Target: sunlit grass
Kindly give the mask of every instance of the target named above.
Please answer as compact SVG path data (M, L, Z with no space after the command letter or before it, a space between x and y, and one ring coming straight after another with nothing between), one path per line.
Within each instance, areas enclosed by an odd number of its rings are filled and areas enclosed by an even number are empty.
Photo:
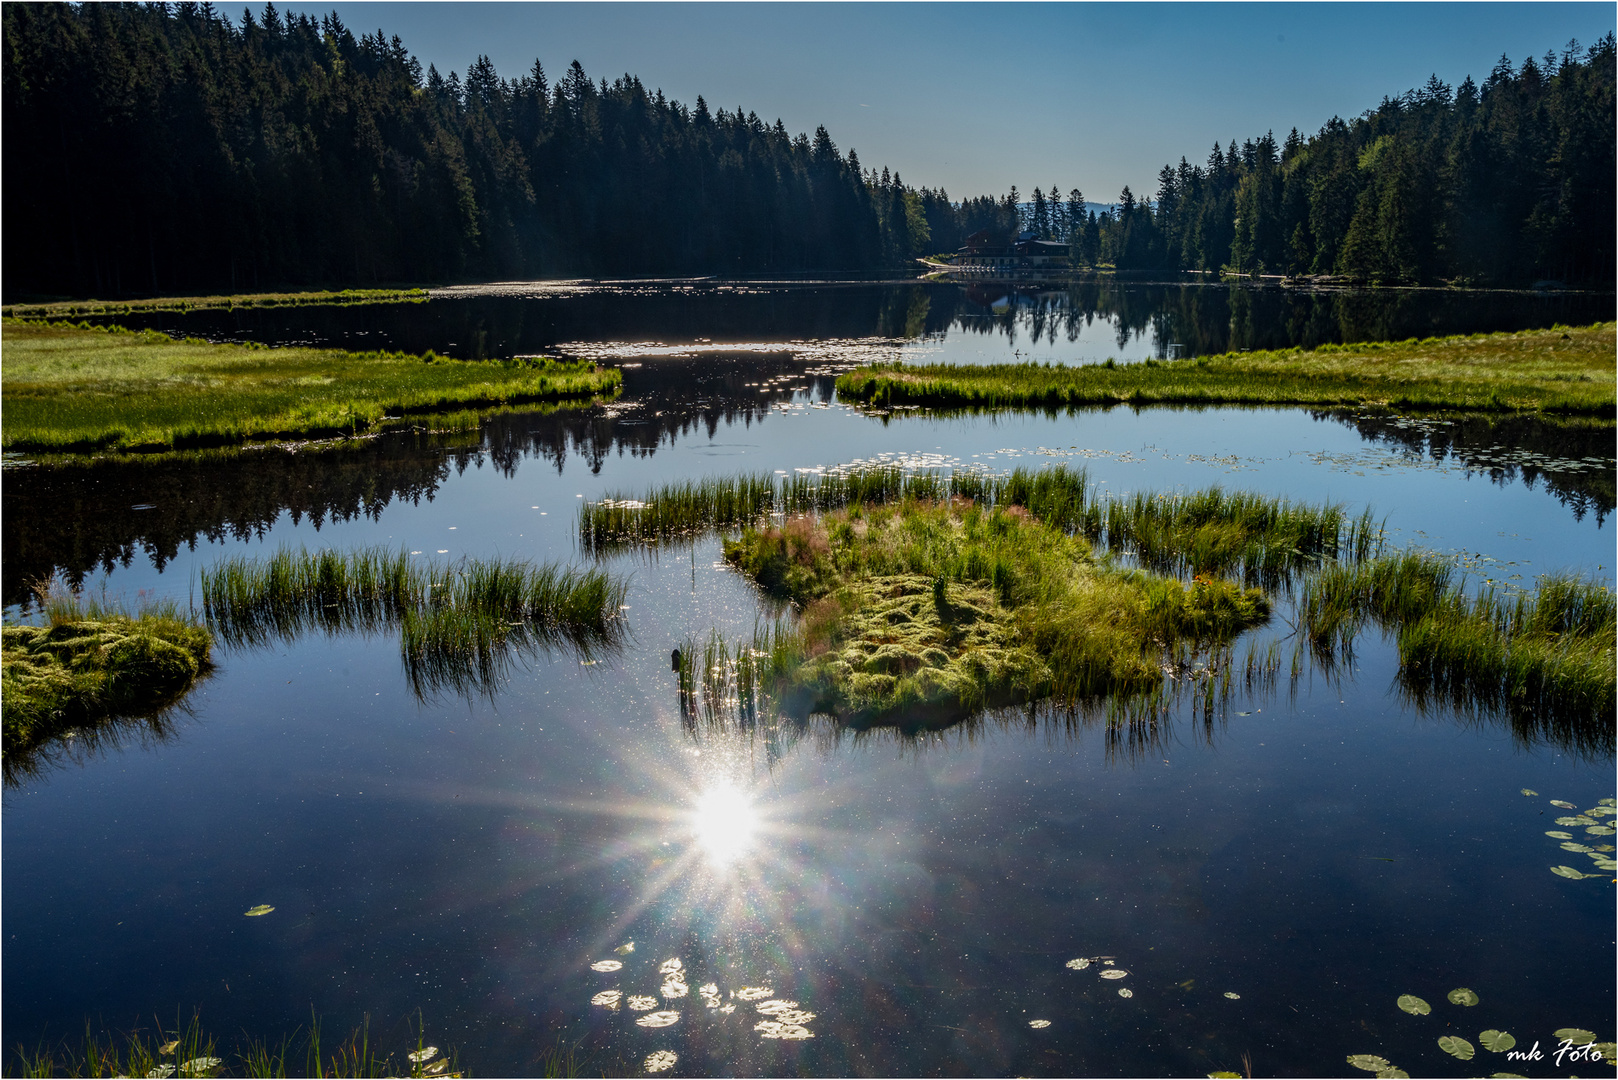
M835 385L841 397L877 407L912 405L942 408L1052 408L1120 404L1217 404L1337 406L1544 412L1612 417L1615 410L1615 323L1607 322L1585 327L1324 346L1316 348L1231 353L1166 362L1076 365L878 365L840 374Z
M362 289L169 297L108 301L94 299L8 305L2 310L6 317L58 319L120 314L125 312L214 310L221 309L312 306L346 306L397 303L422 303L428 300L428 290L419 288L402 289Z
M289 347L275 348L174 340L163 334L6 320L3 327L5 364L0 380L5 416L2 444L10 451L158 450L220 445L280 437L364 433L393 418L528 400L587 399L619 390L621 373L586 363L536 359L464 362L436 356Z

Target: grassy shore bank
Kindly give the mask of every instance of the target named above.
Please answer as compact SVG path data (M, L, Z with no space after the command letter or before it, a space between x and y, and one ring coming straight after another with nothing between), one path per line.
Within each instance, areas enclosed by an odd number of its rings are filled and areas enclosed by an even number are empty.
M1165 362L1083 365L877 365L841 374L835 385L844 398L878 407L906 405L966 409L1049 408L1122 404L1220 404L1473 410L1614 417L1615 410L1615 323L1584 327L1321 347L1315 349L1243 352Z
M159 714L177 703L210 667L211 636L171 604L135 613L122 612L62 590L40 589L43 626L7 626L0 630L0 727L7 764L76 728L91 729L123 718Z
M362 289L153 298L113 301L95 299L6 305L0 312L5 317L59 319L122 314L128 312L214 310L223 309L312 306L345 306L375 304L426 302L429 295L425 288L403 289Z
M360 433L407 414L526 401L587 400L619 390L621 373L586 363L537 359L467 362L427 355L302 348L268 348L173 339L163 334L6 320L2 329L5 361L0 387L5 413L3 446L17 451L144 451L224 445L255 439Z

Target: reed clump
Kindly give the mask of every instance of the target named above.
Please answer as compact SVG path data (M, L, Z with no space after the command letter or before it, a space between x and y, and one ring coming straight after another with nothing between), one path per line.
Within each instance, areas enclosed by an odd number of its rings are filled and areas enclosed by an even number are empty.
M1348 653L1354 638L1368 622L1394 635L1399 652L1401 684L1418 705L1443 704L1463 712L1501 711L1539 731L1587 749L1610 753L1614 742L1615 650L1618 646L1618 619L1613 592L1604 585L1559 574L1542 577L1534 592L1468 591L1449 563L1423 552L1405 552L1349 566L1332 566L1305 581L1298 600L1299 624L1318 658L1330 663Z
M1615 413L1615 322L1582 327L1322 346L1315 349L1238 352L1163 362L1075 365L876 365L841 374L835 383L840 396L878 408L906 405L948 409L1060 409L1088 406L1170 404L1193 405L1296 405L1529 412L1612 417Z
M9 764L38 750L44 743L80 728L92 729L127 718L156 716L175 706L210 669L211 636L172 603L152 605L132 613L60 587L53 579L36 588L43 625L9 625L0 630L0 714L3 719L3 751Z
M418 695L442 690L491 692L504 680L513 661L546 648L565 646L585 653L619 644L625 631L621 611L628 581L599 569L578 570L551 563L535 565L521 559L464 559L455 564L413 556L405 551L373 547L347 552L282 549L267 557L226 559L203 571L200 584L207 623L226 644L246 646L293 640L309 632L375 632L397 627L401 635L401 659Z
M957 496L945 502L910 498L897 505L855 505L814 518L799 515L778 526L751 528L725 545L725 558L773 594L803 609L796 646L779 654L802 657L785 670L772 669L772 695L795 711L827 712L860 726L895 716L947 723L988 706L1049 698L1076 703L1108 695L1147 692L1162 682L1164 651L1176 642L1221 643L1268 618L1269 605L1262 593L1219 580L1198 577L1189 585L1142 571L1118 569L1097 555L1088 540L1041 521L1020 505L988 507Z
M587 401L619 391L622 374L586 363L533 358L464 362L440 356L291 347L273 348L174 339L158 332L6 319L3 325L6 365L0 384L6 420L0 439L6 449L44 452L153 451L230 445L255 440L305 436L354 435L381 429L410 416L527 401Z

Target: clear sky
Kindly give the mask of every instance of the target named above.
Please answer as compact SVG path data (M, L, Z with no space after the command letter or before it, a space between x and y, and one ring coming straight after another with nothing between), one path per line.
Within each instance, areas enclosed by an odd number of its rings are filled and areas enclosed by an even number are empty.
M537 57L553 81L576 58L594 80L630 73L690 106L701 93L713 109L740 107L798 133L824 123L840 150L858 149L863 165L896 168L909 185L945 186L952 197L1079 186L1092 201L1113 201L1124 184L1149 195L1164 162L1204 161L1213 143L1297 129L1308 136L1334 115L1350 118L1436 74L1453 85L1469 73L1480 83L1503 53L1516 64L1577 39L1586 45L1616 28L1614 3L906 4L368 3L284 4L281 9L320 14L335 9L351 31L396 33L423 63L461 72L482 52L506 78L524 74Z

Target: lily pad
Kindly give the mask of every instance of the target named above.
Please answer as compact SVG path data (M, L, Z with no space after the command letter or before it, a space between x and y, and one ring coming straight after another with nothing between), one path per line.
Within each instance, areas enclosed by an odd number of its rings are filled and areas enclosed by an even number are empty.
M174 1075L176 1067L172 1064L161 1064L148 1071L145 1075L149 1080L163 1080Z
M1553 830L1551 831L1546 831L1545 835L1555 839L1560 839L1564 840L1572 838L1572 834L1565 831Z
M1550 800L1550 805L1566 809L1576 809L1576 804L1562 800Z
M1609 1065L1618 1064L1618 1044L1610 1042L1594 1044L1596 1050L1601 1053Z
M620 970L623 966L622 962L610 959L595 962L590 965L592 970L599 972L612 972Z
M1575 826L1592 826L1598 823L1594 820L1580 815L1578 816L1565 816L1554 819L1555 824L1568 827Z
M677 958L671 958L660 965L660 973L666 975L676 974L682 970L682 962Z
M1521 1074L1510 1073L1506 1072L1497 1072L1491 1075L1491 1080L1529 1080Z
M622 991L615 989L600 992L592 997L591 1004L616 1009L620 1003L622 998Z
M1379 1072L1375 1075L1381 1080L1409 1080L1409 1074L1401 1069L1391 1066Z
M1538 795L1538 792L1526 788L1521 789L1521 794L1527 797L1534 797Z
M1227 991L1222 995L1226 998L1232 1000L1239 1000L1241 995L1234 992Z
M1480 1042L1486 1050L1496 1053L1506 1052L1516 1045L1516 1039L1508 1033L1492 1029L1482 1031L1479 1037Z
M1077 970L1081 970L1086 968L1091 965L1091 960L1087 958L1076 958L1066 962L1065 966L1070 969Z
M1569 879L1578 880L1588 876L1583 873L1571 867L1563 865L1550 867L1552 873Z
M1110 968L1100 972L1101 978L1106 979L1113 980L1125 978L1128 974L1126 970L1118 968Z
M773 992L771 988L766 986L758 987L743 987L735 992L735 998L744 1001L753 1001L769 997Z
M1428 1015L1431 1011L1431 1007L1425 1000L1410 994L1400 995L1396 1002L1400 1009L1412 1015Z
M664 997L672 999L686 996L689 991L688 985L676 979L671 978L662 985L661 992Z
M1441 1049L1462 1061L1472 1060L1475 1054L1475 1048L1470 1042L1457 1036L1443 1036L1438 1039L1438 1043Z
M1558 845L1564 850L1577 853L1593 853L1593 848L1572 841L1568 841Z
M1051 1021L1044 1019L1036 1019L1028 1022L1029 1027L1037 1030L1046 1028L1051 1026Z
M1618 807L1618 799L1610 798L1611 797L1598 800L1598 804L1611 807Z
M206 1056L191 1059L179 1065L178 1071L181 1076L199 1076L219 1066L223 1062L217 1057Z
M1133 998L1133 991L1126 987L1118 989L1118 995L1122 998Z
M1611 807L1603 806L1599 806L1581 811L1585 816L1602 817L1618 815L1618 811Z
M1599 869L1606 871L1618 871L1618 862L1609 858L1593 855L1594 865Z
M797 1007L798 1002L779 999L761 1002L755 1008L762 1015L771 1016L793 1010Z
M613 951L621 955L626 955L632 953L635 948L635 942L631 941L617 948Z
M660 1050L652 1053L644 1060L644 1068L650 1073L665 1071L673 1067L678 1059L677 1054L668 1050Z
M1554 1036L1559 1040L1568 1040L1576 1046L1582 1046L1594 1043L1597 1036L1592 1032L1584 1029L1570 1028L1563 1028L1554 1032Z
M406 1055L407 1059L413 1063L418 1064L432 1060L439 1052L437 1046L425 1046L418 1050L413 1051Z
M1230 1071L1215 1071L1207 1074L1210 1080L1241 1080L1241 1074Z
M1585 830L1587 835L1596 836L1604 836L1613 835L1618 832L1612 826L1599 825L1589 827Z
M1386 1059L1376 1055L1364 1054L1355 1054L1347 1056L1347 1063L1355 1068L1374 1073L1379 1072L1390 1067L1390 1062Z
M270 913L275 910L274 906L265 904L259 904L247 910L244 914L249 917L259 917Z
M175 1039L158 1046L158 1054L166 1055L174 1053L179 1044L179 1040Z
M680 1016L679 1012L671 1010L665 1010L649 1013L636 1019L636 1023L641 1026L651 1028L661 1028L670 1026L677 1022Z
M1448 993L1447 998L1451 1003L1464 1006L1475 1006L1480 1000L1477 994L1470 989L1465 987L1452 990Z
M633 995L628 998L627 1005L633 1011L645 1011L654 1008L658 1002L657 998L647 995Z

